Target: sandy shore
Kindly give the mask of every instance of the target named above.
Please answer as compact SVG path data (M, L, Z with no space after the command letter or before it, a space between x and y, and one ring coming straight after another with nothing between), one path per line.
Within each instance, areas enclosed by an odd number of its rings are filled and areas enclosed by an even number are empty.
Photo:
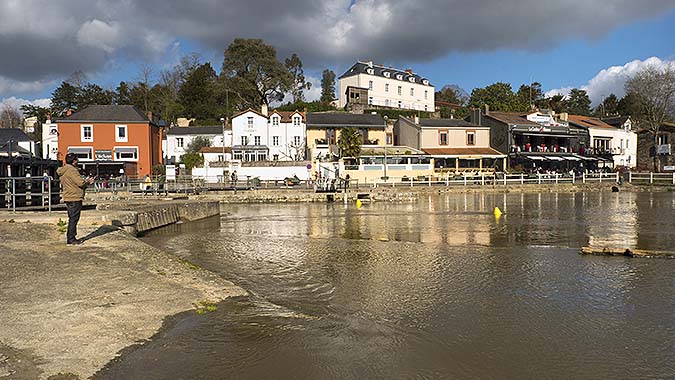
M1 214L0 219L0 317L0 379L45 379L58 374L71 373L82 379L89 377L111 360L124 348L149 338L158 331L166 317L191 309L200 301L216 302L227 297L245 295L244 290L223 279L152 247L125 233L110 226L101 226L95 211L84 212L78 237L90 236L82 246L66 246L64 236L56 224L57 218L68 219L62 214ZM58 376L64 379L77 378Z

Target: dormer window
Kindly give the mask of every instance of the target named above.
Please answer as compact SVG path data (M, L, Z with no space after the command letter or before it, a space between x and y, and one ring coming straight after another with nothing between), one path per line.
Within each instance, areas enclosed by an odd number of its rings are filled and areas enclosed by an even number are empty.
M411 76L411 77L408 78L409 81L414 83L415 82L415 78Z
M383 73L384 77L389 78L390 78L390 74L389 72L385 72Z
M397 74L396 77L396 79L401 80L403 79L403 76L401 74Z
M425 85L428 85L429 83L429 81L425 79L421 82Z
M294 116L293 119L293 125L296 126L300 126L300 124L301 118L298 116Z
M375 74L374 73L374 70L372 69L367 69L367 73L371 75Z
M273 117L272 118L272 125L274 126L278 126L279 124L279 117L275 117L277 116Z

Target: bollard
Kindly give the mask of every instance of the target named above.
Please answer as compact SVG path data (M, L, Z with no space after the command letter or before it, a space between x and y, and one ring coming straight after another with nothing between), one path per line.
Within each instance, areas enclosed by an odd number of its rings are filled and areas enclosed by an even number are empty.
M629 181L627 182L632 183L632 173L633 172L629 171Z
M582 183L584 183L585 185L586 181L586 177L585 172L582 172Z
M522 172L520 176L521 184L522 186L524 183L524 175Z
M650 173L650 178L649 183L652 184L653 184L653 180L654 176L653 174L655 173L651 172Z

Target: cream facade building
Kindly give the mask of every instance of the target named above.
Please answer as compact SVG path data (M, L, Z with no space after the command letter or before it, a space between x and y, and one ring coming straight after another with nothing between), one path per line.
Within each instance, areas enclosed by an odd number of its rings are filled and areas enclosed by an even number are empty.
M339 77L339 107L344 108L350 101L348 87L359 89L363 91L367 90L367 100L360 98L361 104L376 106L434 112L434 87L429 80L415 73L411 70L401 70L374 64L370 62L363 62L359 61Z

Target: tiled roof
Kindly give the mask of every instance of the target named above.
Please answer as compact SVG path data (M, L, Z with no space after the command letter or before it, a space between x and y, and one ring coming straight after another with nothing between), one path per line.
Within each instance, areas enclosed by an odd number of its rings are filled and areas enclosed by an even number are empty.
M433 156L451 155L458 156L464 156L487 155L498 155L503 156L504 154L492 148L486 147L474 147L472 148L422 148L426 153Z
M145 123L151 123L147 115L135 106L129 105L92 105L74 113L70 116L56 121L57 123L78 122L122 122Z
M305 116L304 112L294 111L278 111L274 110L270 115L270 117L275 114L277 114L281 116L281 122L284 123L291 123L292 121L292 116L296 114L296 113L300 115L301 117L304 122Z
M266 118L269 116L266 116L262 113L259 111L249 108L245 110L237 113L232 116L231 118L233 119L242 115L248 112L252 112L262 117Z
M390 73L389 79L396 79L404 82L420 84L421 85L434 86L426 79L417 74L389 67L386 67L382 65L372 64L372 62L363 62L359 61L337 79L340 79L360 74L367 74L387 78L384 73ZM401 75L401 79L398 79L397 75ZM372 70L372 73L369 73L368 70ZM414 81L410 81L412 77Z
M507 124L530 125L540 127L540 124L534 122L526 119L525 115L519 113L507 112L491 111L487 114L483 116L489 117Z
M480 128L480 126L474 124L461 119L420 119L419 124L420 126L425 127L473 127Z
M167 135L219 135L223 133L223 125L218 125L216 126L200 126L178 127L173 127L168 130Z
M27 135L20 129L16 128L0 128L0 144L3 144L12 141L16 142L31 141L31 138Z
M375 114L357 114L333 112L327 113L308 113L306 116L306 123L308 128L315 127L315 128L328 127L373 127L385 128L385 122L381 115Z
M598 128L613 129L617 128L604 122L598 118L588 116L576 115L568 115L568 120L570 123L578 125L587 128Z
M200 149L200 153L218 153L222 154L223 152L223 147L203 147ZM225 147L224 150L225 153L230 153L232 152L232 148L230 147Z

